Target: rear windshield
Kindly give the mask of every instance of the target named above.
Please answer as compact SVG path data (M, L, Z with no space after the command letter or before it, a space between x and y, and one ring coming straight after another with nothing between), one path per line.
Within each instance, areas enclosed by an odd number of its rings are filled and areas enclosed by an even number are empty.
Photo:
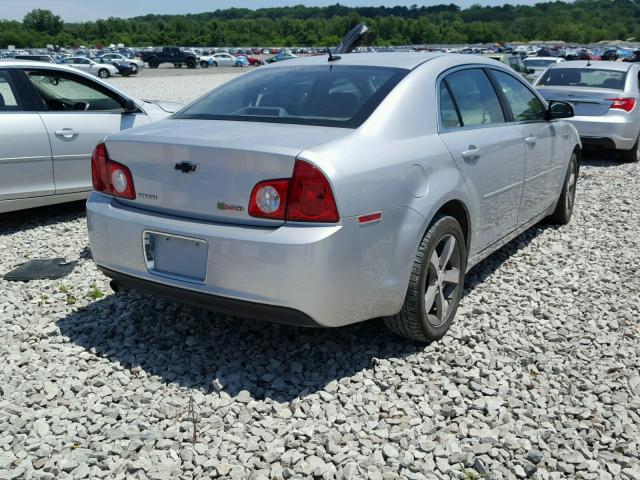
M383 67L324 65L258 69L225 84L175 114L173 118L249 121L356 128L363 123L398 82L407 74L409 70Z
M555 60L545 59L547 60L541 59L525 59L524 62L527 67L532 68L545 68L551 65L556 63L556 61Z
M547 71L540 79L538 83L539 86L572 86L598 88L620 90L624 90L627 72L623 71L609 70L586 68L554 68Z

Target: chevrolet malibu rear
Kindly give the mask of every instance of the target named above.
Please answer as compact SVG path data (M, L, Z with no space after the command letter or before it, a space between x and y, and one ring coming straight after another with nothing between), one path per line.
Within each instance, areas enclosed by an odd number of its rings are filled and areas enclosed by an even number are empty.
M570 102L574 106L575 116L569 120L577 129L582 141L584 148L599 148L619 150L625 161L636 162L640 160L640 99L639 78L640 68L636 63L597 61L570 61L555 64L543 73L536 82L536 87L547 101L558 100Z
M551 117L571 115L570 105L552 111L526 82L499 63L479 57L432 54L393 54L354 54L296 59L263 67L228 82L163 121L108 137L93 153L92 168L94 191L86 205L92 257L117 290L135 289L228 314L292 324L335 327L383 316L391 331L416 340L433 341L448 330L461 297L467 267L548 214L566 224L573 205L579 144L572 126ZM508 89L532 98L523 104L517 96L509 97L517 114L529 120L523 128L515 123L506 97L491 86L489 68ZM525 173L525 135L531 153L545 157ZM451 76L451 94L460 100L460 114L452 107L444 77Z

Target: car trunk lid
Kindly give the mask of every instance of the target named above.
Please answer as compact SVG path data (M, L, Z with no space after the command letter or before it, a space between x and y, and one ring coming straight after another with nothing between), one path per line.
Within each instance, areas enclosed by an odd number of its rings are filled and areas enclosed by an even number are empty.
M196 219L257 225L276 226L284 221L260 219L248 216L248 203L252 189L259 181L291 177L296 157L302 150L340 138L351 133L351 129L255 122L169 119L110 137L106 143L110 159L128 166L131 171L137 196L135 200L118 200L123 203L152 211Z
M623 91L597 88L582 88L571 86L573 87L538 87L538 90L547 101L553 100L569 102L573 105L576 116L598 116L605 115L609 110L613 103L612 99L622 96Z

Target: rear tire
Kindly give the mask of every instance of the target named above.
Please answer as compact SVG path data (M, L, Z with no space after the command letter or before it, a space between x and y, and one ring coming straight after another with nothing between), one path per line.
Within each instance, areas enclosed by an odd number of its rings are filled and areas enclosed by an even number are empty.
M206 61L201 61L200 64L201 68L203 68L204 69L209 67L209 63Z
M178 63L176 64L174 64L174 68L180 69L181 67L182 69L182 64Z
M159 62L155 59L151 58L148 62L149 67L154 69L159 67Z
M621 151L621 155L624 162L635 163L640 161L640 134L631 150L625 151Z
M196 61L193 59L188 59L186 63L187 68L191 69L195 69L196 67Z
M413 265L404 305L399 313L384 319L386 327L394 333L412 340L424 342L431 342L442 338L449 328L454 318L463 292L467 255L463 232L457 220L449 216L439 215L434 220L420 243Z
M555 209L553 213L547 217L546 222L551 224L564 225L568 224L572 216L575 200L576 187L578 178L579 169L577 157L577 153L574 151L571 156L564 182L562 190Z

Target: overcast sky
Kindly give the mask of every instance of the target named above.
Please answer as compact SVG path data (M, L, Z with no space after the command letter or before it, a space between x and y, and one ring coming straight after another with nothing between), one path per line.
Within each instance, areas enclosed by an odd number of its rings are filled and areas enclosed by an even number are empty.
M138 0L0 0L0 18L21 20L27 12L35 8L51 10L62 17L64 21L71 22L112 17L130 17L151 13L162 14L197 13L224 8L234 7L255 8L304 4L308 6L322 6L335 4L338 0L325 1L321 0L311 0L307 1L295 0L284 1L279 0ZM487 5L499 5L506 3L533 4L536 0L461 0L455 1L449 0L422 2L415 0L394 0L383 2L379 0L342 0L337 3L348 6L413 5L432 5L444 3L455 3L464 8L476 3Z

